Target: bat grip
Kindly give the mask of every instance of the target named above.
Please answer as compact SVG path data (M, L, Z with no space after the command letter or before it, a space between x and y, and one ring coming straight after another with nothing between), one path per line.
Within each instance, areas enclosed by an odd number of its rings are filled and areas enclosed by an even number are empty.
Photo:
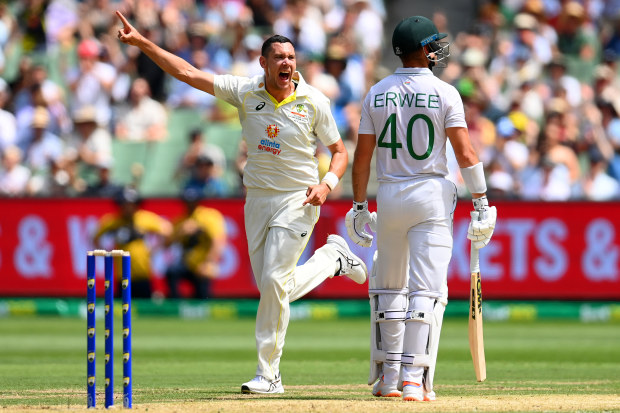
M480 271L479 256L479 249L475 248L473 242L471 243L470 256L470 272L473 273L479 273Z

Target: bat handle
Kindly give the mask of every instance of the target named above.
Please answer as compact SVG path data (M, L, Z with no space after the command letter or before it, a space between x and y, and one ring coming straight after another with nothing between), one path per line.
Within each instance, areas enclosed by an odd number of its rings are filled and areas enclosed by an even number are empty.
M475 248L473 242L471 243L470 256L470 272L473 273L479 273L480 271L479 256L479 249Z

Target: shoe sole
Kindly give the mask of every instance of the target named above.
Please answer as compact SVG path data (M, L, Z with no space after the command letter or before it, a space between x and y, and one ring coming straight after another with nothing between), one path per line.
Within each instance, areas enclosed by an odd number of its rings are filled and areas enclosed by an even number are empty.
M401 393L399 392L391 392L387 394L381 394L381 392L377 393L379 394L372 394L376 397L401 397Z
M350 274L344 274L358 284L362 284L366 281L368 273L367 267L364 262L360 258L353 254L346 242L336 237L331 238L327 238L332 240L332 243L336 244L346 251L351 257L354 257L357 262L359 262L364 272L364 280L359 281L350 277Z
M252 391L249 387L243 386L242 385L241 392L244 394L283 394L284 392L284 390L280 391L270 392L264 392L253 390Z
M421 389L421 385L417 383L408 381L404 381L402 384L403 388L408 386L412 386L415 390L416 389L420 390L418 394L403 395L403 400L406 401L416 401L420 402L425 401L428 399L426 397L423 393L423 389Z

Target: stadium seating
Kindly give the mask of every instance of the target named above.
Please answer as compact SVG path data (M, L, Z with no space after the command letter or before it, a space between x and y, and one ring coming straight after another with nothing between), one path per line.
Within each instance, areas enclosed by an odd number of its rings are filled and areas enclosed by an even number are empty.
M177 196L183 183L174 176L179 160L188 147L188 136L193 129L200 128L204 130L206 139L209 143L217 145L223 149L227 162L227 168L224 172L224 179L231 188L235 187L238 183L235 161L241 136L240 124L208 123L199 111L191 109L177 109L169 112L168 129L168 135L165 141L157 142L135 142L114 140L113 145L113 151L114 163L112 171L112 179L119 184L136 184L144 197L164 197Z

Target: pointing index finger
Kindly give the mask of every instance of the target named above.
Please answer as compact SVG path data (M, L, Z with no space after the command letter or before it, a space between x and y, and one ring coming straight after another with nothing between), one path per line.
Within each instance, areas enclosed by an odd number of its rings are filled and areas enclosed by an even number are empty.
M120 11L116 11L116 14L122 22L126 29L132 26L130 24Z

